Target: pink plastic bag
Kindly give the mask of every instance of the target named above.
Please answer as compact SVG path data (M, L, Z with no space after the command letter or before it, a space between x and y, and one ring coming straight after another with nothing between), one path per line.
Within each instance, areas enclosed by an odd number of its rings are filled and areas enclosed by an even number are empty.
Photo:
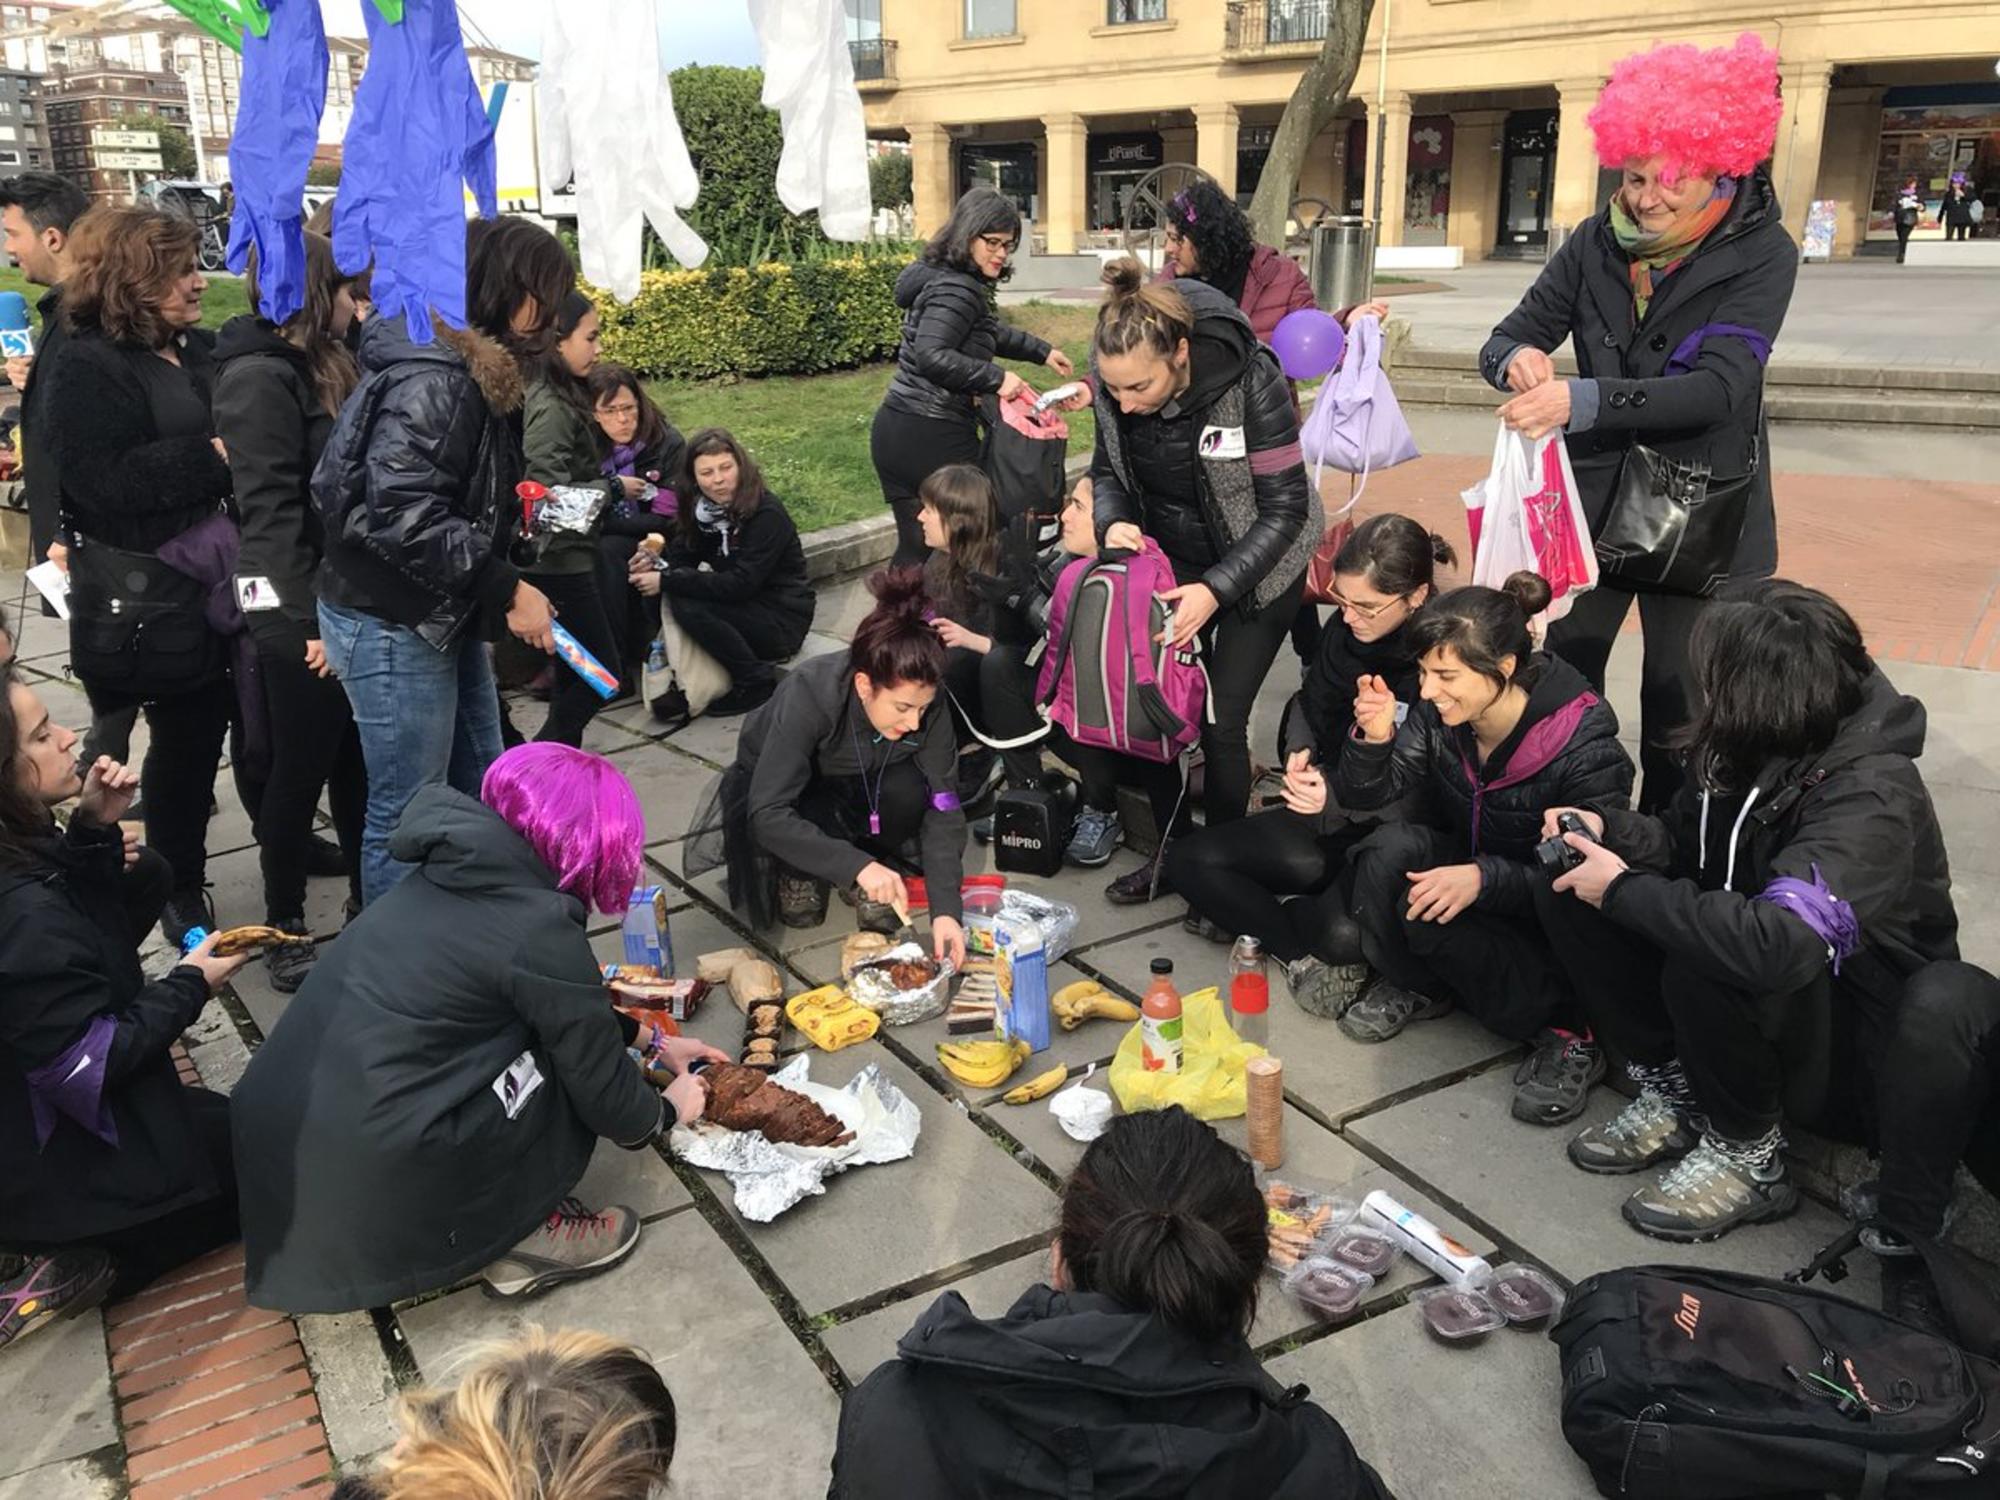
M1597 562L1561 432L1555 432L1533 441L1501 424L1496 440L1491 468L1485 480L1463 492L1474 555L1471 582L1498 589L1510 574L1523 570L1539 573L1549 584L1553 598L1549 609L1538 619L1542 626L1564 617L1578 596L1598 584Z

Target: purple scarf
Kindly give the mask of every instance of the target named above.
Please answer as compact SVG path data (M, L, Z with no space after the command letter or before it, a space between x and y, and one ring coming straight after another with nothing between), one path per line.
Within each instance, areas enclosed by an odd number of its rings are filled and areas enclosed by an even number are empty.
M81 1038L56 1058L26 1074L38 1152L45 1147L54 1130L58 1115L66 1116L114 1148L120 1144L109 1101L104 1095L109 1052L116 1032L115 1021L106 1014L94 1019Z
M658 487L650 506L652 513L670 519L678 514L678 500L674 492L662 482L657 474L640 475L636 466L644 451L638 443L613 444L610 456L605 459L601 467L607 477L625 476L646 478ZM628 502L620 500L620 507L628 506Z
M249 634L236 596L235 579L241 537L233 520L219 512L175 536L157 549L159 560L209 590L204 612L208 625L229 644L235 691L243 721L242 759L255 772L268 774L271 750L268 719L254 638Z

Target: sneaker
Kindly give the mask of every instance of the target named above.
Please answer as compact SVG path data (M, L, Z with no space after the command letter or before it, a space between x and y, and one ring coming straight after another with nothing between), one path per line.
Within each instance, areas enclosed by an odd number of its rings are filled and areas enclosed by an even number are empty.
M175 892L166 903L159 922L164 937L178 951L189 931L197 927L213 932L217 923L213 903L205 888L197 887Z
M326 878L347 876L347 860L337 842L322 835L314 834L308 837L305 850L305 865L308 876Z
M1101 867L1111 859L1120 841L1121 827L1118 812L1085 807L1079 809L1064 853L1065 864L1087 868Z
M317 945L306 943L276 945L265 952L264 959L269 981L273 989L282 994L296 993L309 973L318 955ZM304 936L309 935L309 930L301 918L282 921L274 921L271 925L286 933Z
M86 1247L30 1256L0 1286L0 1348L10 1347L46 1325L84 1313L102 1303L116 1279L116 1266L111 1256L100 1248Z
M1735 1162L1707 1135L1695 1148L1655 1184L1641 1189L1625 1201L1622 1211L1627 1221L1648 1236L1683 1243L1712 1240L1740 1225L1784 1218L1796 1210L1800 1196L1789 1179L1782 1158L1774 1156L1768 1167L1755 1168Z
M691 719L691 709L685 694L679 686L675 685L653 700L649 707L650 714L656 722L675 727L685 726Z
M1859 1238L1862 1245L1877 1257L1914 1257L1917 1253L1915 1246L1904 1233L1877 1222L1880 1212L1880 1180L1871 1177L1844 1189L1839 1194L1838 1203L1842 1214L1852 1222L1860 1224ZM1937 1234L1938 1239L1947 1239L1958 1216L1958 1203L1955 1196L1945 1207Z
M716 718L742 715L759 707L769 700L775 692L775 677L733 685L730 690L709 703L704 711L704 717Z
M1147 903L1159 897L1173 894L1173 886L1164 868L1164 849L1135 870L1109 883L1105 889L1106 898L1115 905L1134 905Z
M1411 1022L1438 1018L1452 1009L1452 1001L1434 999L1378 978L1339 1012L1337 1019L1341 1031L1352 1040L1364 1043L1378 1043L1394 1038Z
M1669 1159L1684 1156L1695 1147L1698 1135L1685 1116L1652 1089L1644 1089L1607 1122L1590 1127L1571 1140L1566 1151L1573 1164L1590 1173L1612 1175L1641 1171Z
M777 880L777 913L780 921L789 928L798 929L817 927L825 921L829 898L829 885L825 882L781 867Z
M1182 922L1182 930L1214 944L1232 945L1236 937L1208 918L1195 913L1190 907Z
M1575 1034L1551 1027L1539 1034L1533 1051L1518 1067L1514 1076L1516 1088L1511 1107L1512 1117L1527 1123L1550 1126L1568 1123L1583 1113L1590 1088L1604 1077L1606 1063L1600 1046Z
M1306 1013L1323 1019L1336 1020L1351 1007L1367 983L1370 972L1365 964L1334 965L1310 955L1285 965L1286 978L1293 1001Z
M503 1298L531 1296L558 1285L592 1276L616 1265L632 1252L640 1235L639 1215L628 1207L614 1205L594 1214L575 1198L565 1198L539 1228L481 1273L488 1295Z
M969 826L971 834L975 841L981 845L991 845L994 828L994 819L991 814L971 822Z

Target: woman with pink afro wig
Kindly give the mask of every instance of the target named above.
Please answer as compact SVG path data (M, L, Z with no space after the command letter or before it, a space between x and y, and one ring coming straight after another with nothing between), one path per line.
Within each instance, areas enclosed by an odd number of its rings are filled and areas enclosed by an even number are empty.
M417 792L396 829L389 850L413 871L374 901L322 955L241 1081L231 1103L249 1298L258 1306L293 1312L338 1312L378 1306L478 1276L493 1296L521 1297L616 1266L637 1244L639 1216L627 1207L587 1208L572 1195L602 1140L634 1150L704 1113L705 1093L694 1064L726 1058L716 1048L639 1024L612 1010L588 936L589 910L622 915L642 874L643 817L634 789L611 761L566 745L539 742L504 752L486 772L479 801L442 785ZM663 1096L627 1052L636 1046L669 1082Z
M1764 369L1789 308L1799 260L1765 167L1781 114L1775 53L1753 34L1719 49L1671 43L1619 61L1589 118L1601 162L1622 174L1609 202L1563 241L1518 307L1499 324L1481 352L1481 373L1510 398L1498 410L1503 423L1531 438L1562 433L1594 537L1618 507L1657 515L1659 497L1648 498L1659 475L1676 476L1677 489L1719 497L1678 549L1600 556L1602 581L1549 630L1548 648L1574 665L1602 692L1611 646L1636 599L1644 631L1640 702L1642 811L1662 810L1684 778L1672 738L1689 717L1689 638L1696 618L1728 580L1768 576L1776 569L1777 547L1762 398ZM1703 559L1699 575L1664 574L1669 557ZM1568 342L1576 375L1558 375L1553 356Z

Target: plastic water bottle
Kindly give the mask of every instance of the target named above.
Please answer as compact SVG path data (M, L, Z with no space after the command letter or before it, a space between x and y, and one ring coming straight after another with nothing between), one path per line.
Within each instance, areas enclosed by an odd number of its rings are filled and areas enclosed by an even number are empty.
M1269 1045L1269 993L1268 960L1260 941L1252 934L1237 937L1230 959L1229 1007L1232 1026L1241 1040L1263 1046Z
M210 936L209 929L199 925L187 929L181 942L181 953L183 957L188 956Z
M666 669L666 656L663 639L655 637L649 645L646 663L647 673L659 673Z

